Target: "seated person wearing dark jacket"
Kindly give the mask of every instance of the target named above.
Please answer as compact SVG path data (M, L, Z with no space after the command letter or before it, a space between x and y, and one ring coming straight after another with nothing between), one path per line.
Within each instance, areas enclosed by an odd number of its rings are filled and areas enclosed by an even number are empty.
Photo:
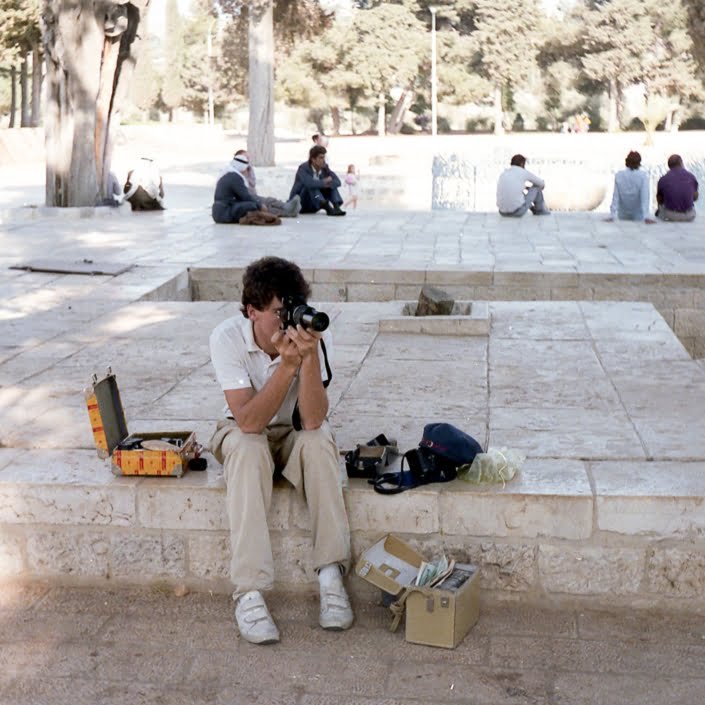
M237 223L248 211L265 210L260 199L250 193L243 172L249 167L249 162L246 158L239 160L236 156L228 169L219 179L216 185L212 210L212 218L217 223Z
M669 157L668 162L669 171L658 180L656 199L658 204L657 217L666 221L689 222L695 219L696 213L694 203L698 198L698 182L695 176L684 168L683 161L680 155L674 154Z
M341 181L333 171L327 166L325 158L326 149L319 144L310 149L308 162L302 163L298 168L293 186L289 196L289 200L299 194L301 201L301 213L315 213L321 209L325 209L328 216L342 216L346 214L339 206L344 202L338 190L341 185Z

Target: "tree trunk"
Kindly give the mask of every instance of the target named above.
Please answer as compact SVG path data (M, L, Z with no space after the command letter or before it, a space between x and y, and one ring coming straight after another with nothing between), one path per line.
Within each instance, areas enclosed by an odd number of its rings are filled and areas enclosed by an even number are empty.
M333 135L339 136L340 132L341 120L340 111L338 107L331 107L331 114L333 125Z
M386 123L385 104L385 97L384 93L380 93L378 97L379 103L378 108L377 131L378 136L385 136L386 132L385 123Z
M17 106L16 73L16 68L13 64L10 69L11 93L11 102L9 122L9 127L11 128L15 127L15 118Z
M272 0L260 0L250 4L249 19L249 122L247 146L250 158L255 166L274 166L274 111L273 88L274 78L273 71L274 57L273 4Z
M405 114L413 102L414 92L410 89L405 89L397 102L393 111L390 117L389 132L392 134L398 134L402 127Z
M42 89L42 56L39 50L39 46L35 46L32 50L32 110L30 120L31 127L38 127L41 121L42 99L41 101Z
M38 127L41 119L41 96L42 74L42 58L39 46L34 46L32 53L32 79L31 83L32 87L31 96L31 118L30 122L32 127Z
M128 4L106 4L93 0L46 0L43 13L42 32L46 59L47 107L45 119L46 159L46 205L51 206L93 206L105 197L105 185L110 166L110 126L118 107L119 99L124 93L123 85L134 63L131 51L142 11L146 8L148 0L133 0Z
M20 121L20 127L30 127L29 102L29 88L27 55L23 55L20 66L20 102L21 106Z
M495 84L494 91L494 134L499 135L504 134L504 115L502 105L502 88L501 84Z
M607 129L609 133L617 132L619 128L618 111L618 92L617 81L614 79L610 79L609 84L609 92L608 96L609 100L608 115L608 122Z

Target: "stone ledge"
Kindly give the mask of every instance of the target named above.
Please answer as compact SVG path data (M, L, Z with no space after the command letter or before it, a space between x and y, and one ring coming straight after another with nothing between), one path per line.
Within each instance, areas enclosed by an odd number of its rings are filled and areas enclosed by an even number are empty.
M355 557L386 532L399 533L430 557L445 550L457 558L481 564L483 589L497 595L532 602L552 597L577 597L593 604L605 604L616 596L646 604L671 604L692 609L705 609L705 525L703 463L595 462L532 459L526 462L518 478L504 486L475 486L460 482L424 486L393 497L376 495L364 480L351 480L345 493ZM184 582L196 588L228 591L229 547L222 475L214 460L206 473L188 473L182 478L116 478L91 451L0 451L0 578L47 579L60 582L144 584L157 581ZM302 499L283 482L276 484L270 518L278 584L288 589L307 588L312 580L307 509ZM648 479L632 491L630 478Z

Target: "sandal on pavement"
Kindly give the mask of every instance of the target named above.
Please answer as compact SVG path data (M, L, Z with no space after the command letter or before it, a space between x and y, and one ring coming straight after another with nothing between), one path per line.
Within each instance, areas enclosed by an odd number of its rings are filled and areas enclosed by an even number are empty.
M235 610L236 621L242 638L249 642L256 644L269 644L278 642L280 638L279 632L273 620L262 595L259 591L251 591L242 595L237 602Z

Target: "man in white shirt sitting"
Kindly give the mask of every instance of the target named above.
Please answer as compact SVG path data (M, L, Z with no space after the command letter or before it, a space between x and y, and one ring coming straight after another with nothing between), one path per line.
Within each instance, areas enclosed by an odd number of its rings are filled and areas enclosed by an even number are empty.
M500 215L508 217L521 217L530 209L534 215L547 215L551 212L546 208L543 195L544 180L525 169L526 159L522 154L512 156L510 168L506 169L500 176L497 187L497 205Z
M277 643L280 635L261 593L274 587L274 561L267 520L272 498L272 478L277 471L305 497L310 514L313 545L312 566L318 577L320 596L319 626L328 630L345 630L353 624L353 613L341 578L350 568L350 538L348 520L343 498L338 449L326 417L329 406L326 387L331 378L332 337L327 327L322 333L302 324L294 325L288 316L290 301L305 302L310 294L310 286L295 263L270 255L248 265L243 276L241 314L221 322L210 336L211 359L226 401L226 418L219 422L209 447L223 466L227 490L226 505L230 530L231 563L230 572L236 604L235 616L242 638L255 644Z

